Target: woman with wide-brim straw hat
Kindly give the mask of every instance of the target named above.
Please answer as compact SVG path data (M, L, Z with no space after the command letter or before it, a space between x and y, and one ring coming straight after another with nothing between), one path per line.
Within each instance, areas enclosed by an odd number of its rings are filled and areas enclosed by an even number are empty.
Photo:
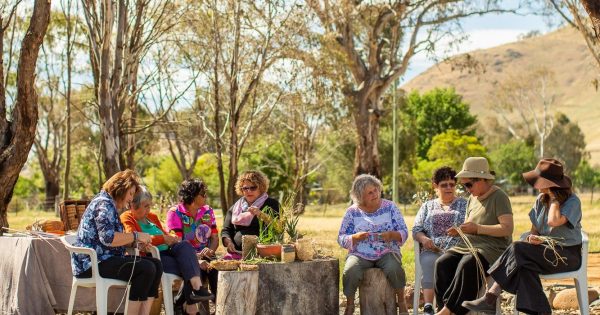
M511 244L508 248L491 267L488 272L496 282L482 298L463 304L468 308L475 311L491 312L495 311L495 302L502 289L517 295L517 310L529 314L551 314L551 307L544 293L539 274L549 274L566 272L578 269L581 263L581 219L582 213L580 200L571 190L571 179L564 174L562 163L554 159L542 159L537 165L536 169L522 174L525 181L541 192L529 214L532 224L531 231L523 235L522 240ZM555 253L542 244L548 241L547 236L557 242L559 246L554 247ZM555 254L561 255L562 259L556 259ZM541 235L546 238L537 237Z
M469 248L463 239L444 254L436 261L434 287L435 291L438 315L465 314L470 311L462 306L462 302L476 299L479 289L485 282L481 275L504 251L510 245L513 228L513 220L511 203L506 193L493 184L494 174L489 168L489 163L485 157L469 157L464 162L462 170L455 177L470 194L467 203L466 218L464 223L457 227L468 240L473 248ZM455 227L448 229L448 234L454 236L459 234ZM476 250L476 257L470 250Z

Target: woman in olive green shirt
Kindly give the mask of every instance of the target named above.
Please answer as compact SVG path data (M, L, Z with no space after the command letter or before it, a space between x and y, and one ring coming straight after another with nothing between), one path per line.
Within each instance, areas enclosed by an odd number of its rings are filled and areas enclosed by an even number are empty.
M463 301L475 299L480 288L485 282L480 276L480 272L485 272L488 268L512 242L513 222L511 203L506 193L493 184L494 174L490 171L487 159L480 157L470 157L465 160L462 171L455 175L459 181L470 194L468 201L465 222L458 227L466 236L476 252L484 270L480 270L475 257L469 250L463 241L450 249L437 260L435 270L435 292L438 311L437 315L466 314L469 310L461 306ZM454 236L459 234L455 228L449 228L448 234Z

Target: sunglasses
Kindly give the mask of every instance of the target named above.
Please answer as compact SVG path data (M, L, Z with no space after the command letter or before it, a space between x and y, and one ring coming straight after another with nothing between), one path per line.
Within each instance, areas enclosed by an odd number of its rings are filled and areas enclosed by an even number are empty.
M456 183L441 183L443 184L439 184L438 187L441 188L446 189L450 188L454 188L456 185Z
M479 181L479 179L474 179L470 181L462 184L462 186L463 186L467 189L471 189L473 186L475 182Z
M244 186L246 187L241 187L241 190L245 192L252 191L252 192L257 190L258 187L256 186Z

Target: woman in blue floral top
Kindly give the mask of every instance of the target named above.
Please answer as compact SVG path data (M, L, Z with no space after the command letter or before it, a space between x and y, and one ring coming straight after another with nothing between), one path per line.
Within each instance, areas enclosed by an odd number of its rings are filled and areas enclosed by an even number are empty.
M408 231L402 215L394 203L380 198L383 187L380 180L373 176L364 174L357 176L353 183L351 193L354 204L347 209L340 228L338 238L338 243L349 251L343 273L343 292L347 299L346 315L353 314L355 294L363 276L365 270L371 268L381 268L391 285L396 290L397 302L400 312L407 312L404 296L404 288L406 281L405 273L402 267L400 248L406 241L408 237Z
M143 246L151 241L149 234L140 232L124 233L118 210L122 210L128 207L139 187L139 177L131 170L126 170L117 173L104 183L102 190L90 203L84 213L77 234L76 246L91 248L95 250L99 261L98 268L101 277L130 281L129 300L127 314L149 314L154 298L158 297L158 289L162 273L162 267L160 260L149 257L141 257L125 256L125 246L139 243ZM71 262L74 275L79 278L90 278L92 274L90 256L83 254L73 254Z
M420 243L421 250L419 258L423 275L422 279L416 279L416 281L422 280L423 294L425 304L423 312L427 315L431 315L435 313L433 308L434 286L433 278L434 276L434 266L436 261L444 252L458 243L460 238L447 235L447 230L454 226L458 226L464 222L467 202L464 198L456 196L456 171L449 167L445 167L438 168L434 173L432 179L432 185L436 193L437 197L426 202L422 205L416 216L414 226L412 230L414 239Z

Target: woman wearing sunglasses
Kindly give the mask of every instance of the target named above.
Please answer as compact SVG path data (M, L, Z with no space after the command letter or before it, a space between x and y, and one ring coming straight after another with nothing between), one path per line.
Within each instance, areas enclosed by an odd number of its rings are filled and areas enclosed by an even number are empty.
M463 198L456 195L456 171L449 167L445 166L438 169L434 172L432 179L432 186L435 191L437 198L429 200L422 205L416 216L414 226L412 230L413 238L420 243L420 260L423 276L421 280L425 305L423 311L427 315L434 315L433 301L434 293L433 287L434 265L437 259L445 252L459 242L460 238L455 236L449 236L446 231L453 226L457 226L464 222L467 201Z
M221 234L223 246L226 247L228 253L223 259L241 259L242 243L242 235L254 235L258 236L260 227L259 219L268 224L272 218L277 218L279 215L279 202L272 198L268 197L267 191L269 185L269 181L265 175L259 171L246 171L239 176L235 185L236 193L242 196L228 211L224 221L223 229Z
M466 219L464 223L456 227L463 232L477 254L477 258L471 252L463 239L457 245L451 248L437 260L435 268L435 281L434 286L438 311L437 315L466 314L470 311L462 306L462 302L476 299L480 287L484 284L484 280L480 275L488 270L489 266L496 261L512 241L513 223L512 209L510 201L506 193L493 184L494 174L490 171L487 159L483 157L470 157L465 160L462 170L455 176L470 195L467 201ZM455 236L459 234L454 226L448 230L448 235Z
M478 312L492 313L495 308L496 300L503 289L517 296L516 309L527 314L538 314L543 315L553 313L540 281L539 274L551 274L572 271L578 269L581 264L581 250L582 244L581 221L582 213L580 200L573 192L571 179L564 174L562 163L554 159L542 159L534 170L522 174L526 182L541 192L529 213L529 217L532 224L530 232L523 235L522 241L514 242L509 247L491 267L489 273L496 282L482 298L462 304L469 309ZM558 242L554 253L545 246L546 239L539 238L540 235L552 238ZM556 259L555 254L560 255L561 259Z

